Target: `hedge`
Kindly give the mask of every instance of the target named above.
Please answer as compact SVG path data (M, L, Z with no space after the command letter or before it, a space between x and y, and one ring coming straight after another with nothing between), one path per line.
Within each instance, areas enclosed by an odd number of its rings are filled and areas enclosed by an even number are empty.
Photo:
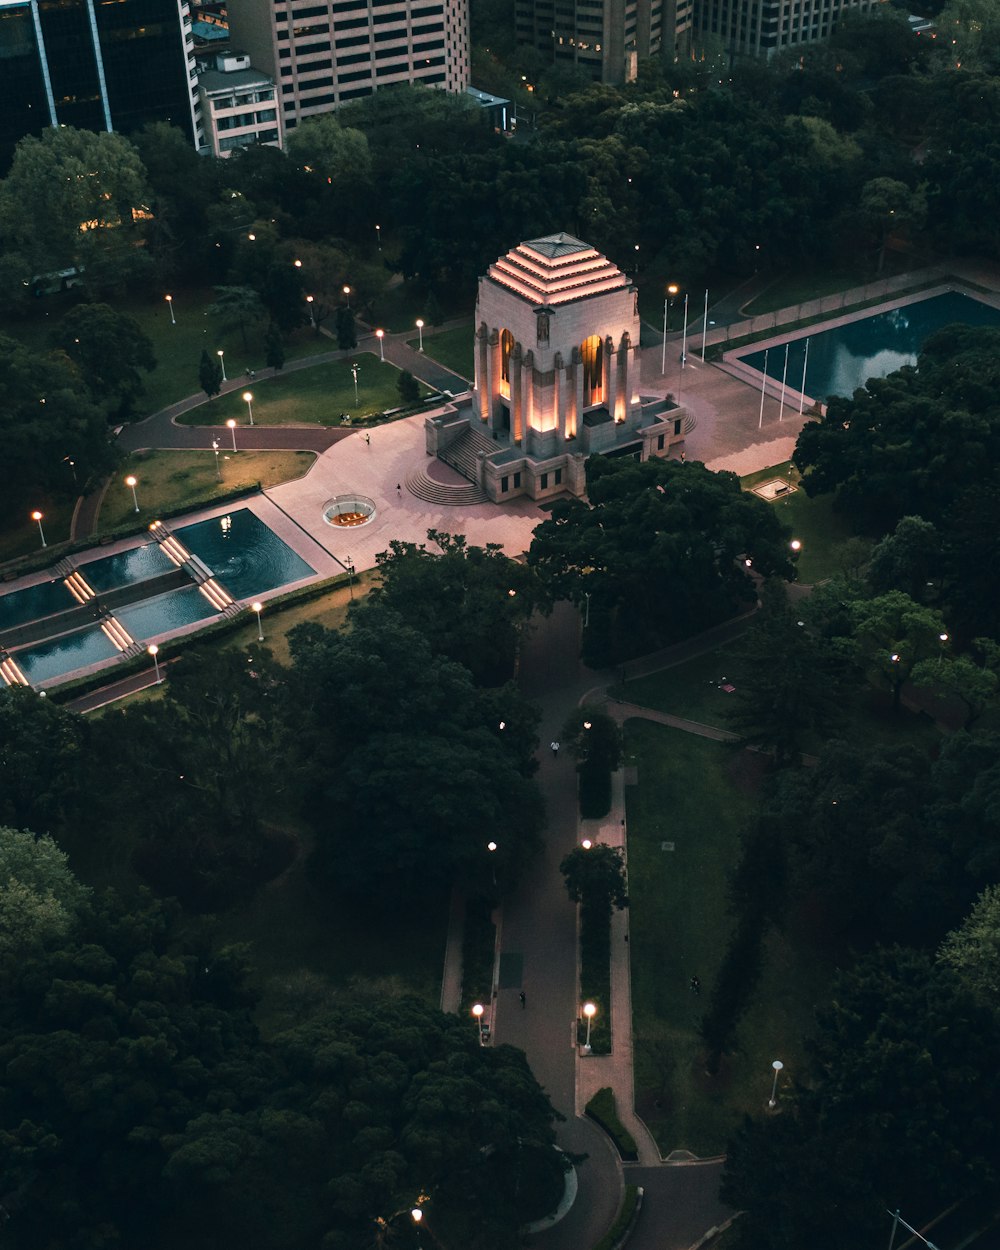
M623 1202L618 1217L606 1236L595 1246L594 1250L613 1250L623 1242L637 1214L640 1195L640 1187L635 1185L627 1185Z
M629 1162L634 1162L638 1160L637 1146L633 1138L621 1123L617 1115L616 1103L613 1091L610 1087L604 1087L595 1094L588 1103L585 1109L587 1116L594 1120L610 1137L623 1160Z

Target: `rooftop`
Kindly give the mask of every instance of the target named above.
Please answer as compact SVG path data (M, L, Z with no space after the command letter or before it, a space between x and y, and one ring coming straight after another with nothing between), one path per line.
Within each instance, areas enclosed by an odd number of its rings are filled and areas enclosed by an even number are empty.
M628 279L615 265L589 245L564 232L524 242L490 266L487 277L532 303L542 306L556 306L628 286Z
M273 85L273 81L267 73L252 68L227 72L216 70L203 71L198 78L198 84L208 93L220 92L260 85Z

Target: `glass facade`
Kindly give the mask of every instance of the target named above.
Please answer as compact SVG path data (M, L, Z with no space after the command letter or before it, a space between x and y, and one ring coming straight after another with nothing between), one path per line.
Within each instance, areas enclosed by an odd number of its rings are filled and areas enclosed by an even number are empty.
M4 105L0 112L0 171L7 168L16 142L26 134L38 134L53 123L44 83L48 75L56 124L96 130L111 128L126 135L150 121L164 120L178 126L192 141L191 88L184 30L177 0L12 0L0 0L0 69L4 83Z

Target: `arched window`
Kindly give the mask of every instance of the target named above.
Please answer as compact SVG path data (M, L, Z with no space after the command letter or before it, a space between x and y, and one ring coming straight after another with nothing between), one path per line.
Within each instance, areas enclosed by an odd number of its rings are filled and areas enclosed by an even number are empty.
M500 395L510 398L510 359L514 344L514 336L509 330L503 329L500 335L501 363L501 375L499 391Z
M583 342L580 347L583 372L583 402L585 406L600 404L604 399L603 374L603 342L599 335L592 335Z

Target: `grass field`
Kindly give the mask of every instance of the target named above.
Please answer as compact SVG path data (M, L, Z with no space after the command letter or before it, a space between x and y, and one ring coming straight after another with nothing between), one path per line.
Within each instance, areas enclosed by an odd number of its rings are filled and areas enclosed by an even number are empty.
M251 387L254 421L261 425L339 425L341 414L363 415L399 407L402 402L396 385L401 372L388 362L383 363L373 354L359 353L356 358L358 365L358 403L354 397L354 383L349 360L337 361L270 378L256 380ZM220 425L233 418L242 426L248 423L248 409L240 391L234 391L203 404L178 418L182 423L193 425Z
M38 525L31 517L30 511L25 513L23 519L0 530L0 563L38 552L41 548L41 536ZM40 511L43 515L41 523L47 545L51 546L68 540L76 499L42 497L31 511Z
M302 476L316 459L312 452L292 451L241 452L236 456L220 449L219 462L222 480L217 478L214 452L210 451L180 451L166 450L135 452L125 461L106 491L98 517L98 531L105 531L142 519L151 519L173 510L211 504L216 496L259 482L265 488ZM136 514L131 491L124 479L130 475L137 477L136 494L141 513Z
M763 761L759 757L657 725L634 720L626 724L626 752L638 766L638 786L626 789L629 830L630 926L637 1111L653 1132L663 1153L683 1148L703 1157L720 1153L745 1112L760 1110L770 1094L771 1060L781 1057L790 1080L801 1067L802 1040L810 1025L812 1006L827 980L827 972L809 952L795 954L778 938L768 944L765 975L738 1033L736 1046L715 1078L705 1077L698 1028L732 925L727 910L727 876L738 858L740 828L751 811ZM701 978L702 994L694 995L688 986L692 975Z
M427 312L427 296L425 291L410 283L403 282L386 289L384 293L372 302L371 316L373 325L394 333L399 333L415 329L416 320L421 317L425 322L425 332L430 325ZM474 303L474 290L471 298L467 292L448 288L438 299L442 319L447 320L460 316L472 317Z
M769 504L802 544L797 563L798 581L811 584L833 576L838 571L837 558L839 546L853 536L847 516L834 510L832 494L810 498L801 487L801 477L791 462L787 461L746 476L740 480L744 490L749 490L759 483L781 477L800 489Z
M426 355L449 370L470 381L474 378L474 333L471 322L469 326L437 333L429 334L425 328L424 335L424 350ZM409 346L418 348L419 337L407 340Z
M755 316L829 296L906 272L914 267L914 260L906 254L887 251L883 272L876 277L871 267L861 264L813 272L797 271L777 276L774 281L744 308L745 316Z

